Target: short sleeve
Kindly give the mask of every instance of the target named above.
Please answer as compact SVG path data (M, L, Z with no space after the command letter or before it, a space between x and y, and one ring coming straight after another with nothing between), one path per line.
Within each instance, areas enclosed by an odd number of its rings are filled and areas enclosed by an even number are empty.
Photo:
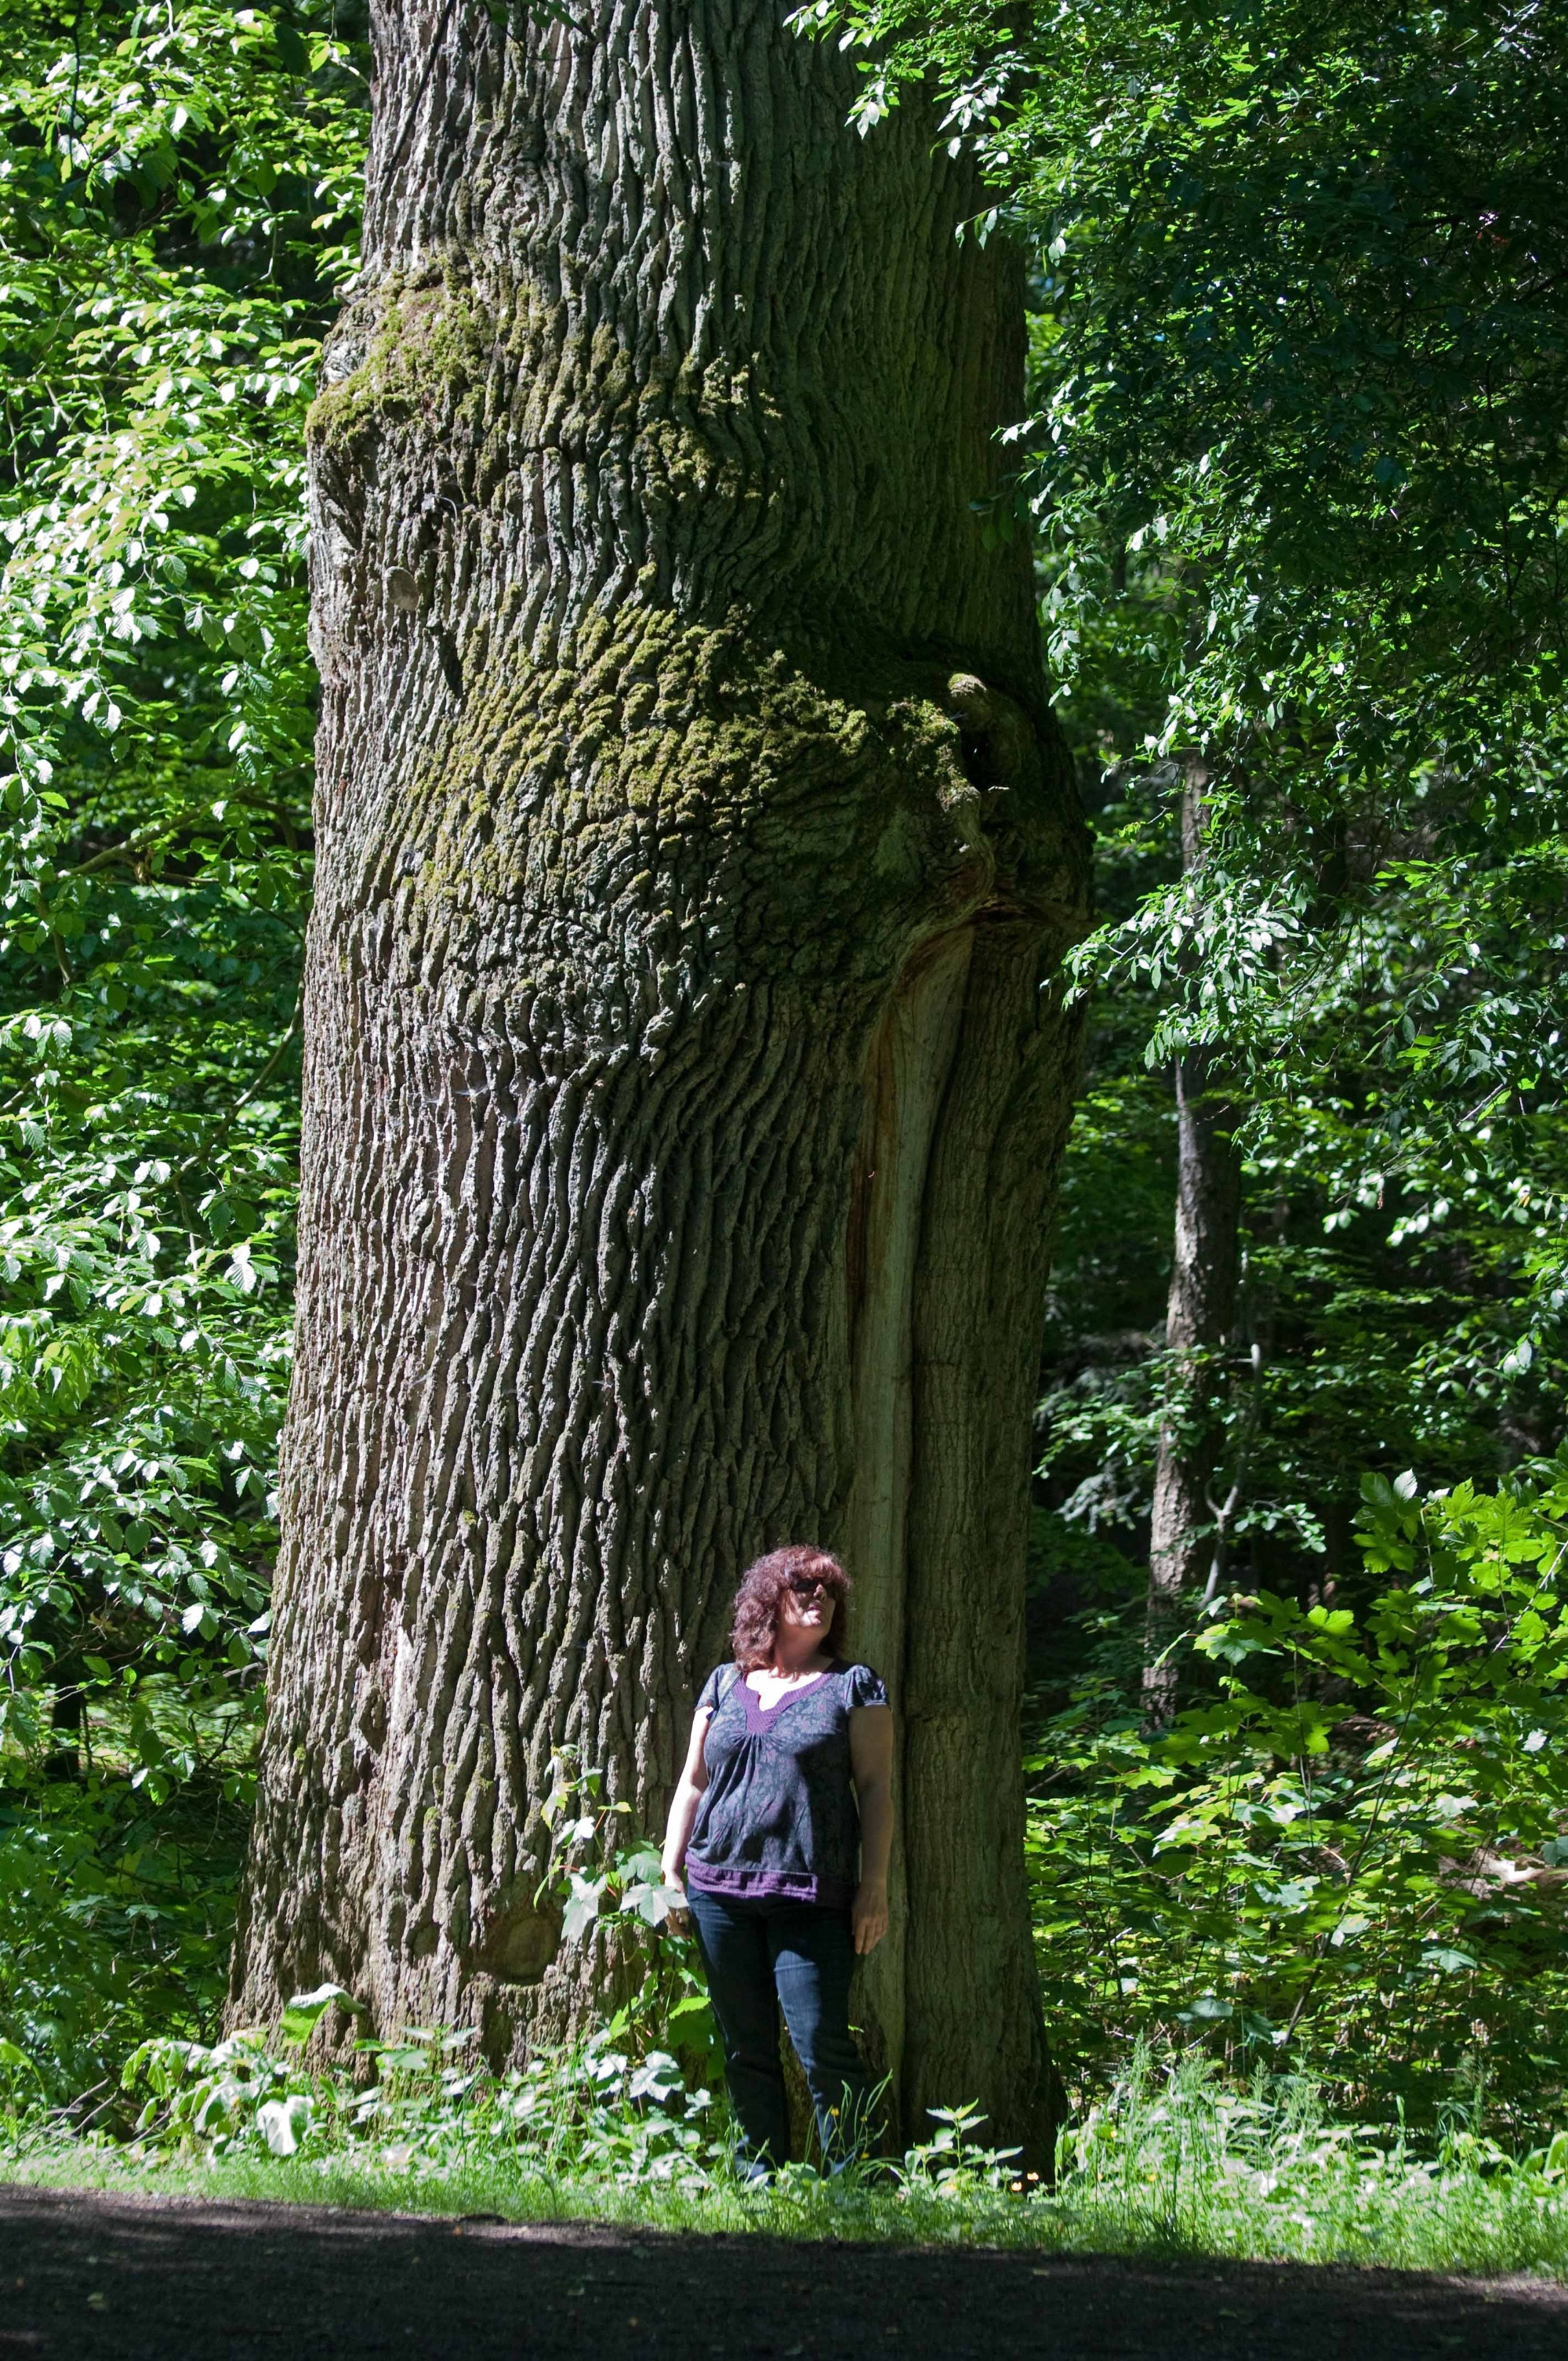
M845 1676L847 1706L850 1708L888 1706L889 1702L886 1687L881 1677L868 1665L857 1664L850 1666Z
M695 1711L715 1712L721 1702L725 1675L734 1669L727 1664L716 1668L709 1675L697 1697Z

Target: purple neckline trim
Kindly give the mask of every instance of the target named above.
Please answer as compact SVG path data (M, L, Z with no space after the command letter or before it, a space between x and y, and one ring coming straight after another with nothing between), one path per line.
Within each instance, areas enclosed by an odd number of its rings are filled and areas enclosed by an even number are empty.
M823 1672L779 1697L772 1707L764 1707L756 1692L751 1689L747 1675L742 1675L740 1684L744 1699L744 1708L748 1730L753 1734L764 1734L773 1718L786 1707L806 1695L843 1667L836 1658Z

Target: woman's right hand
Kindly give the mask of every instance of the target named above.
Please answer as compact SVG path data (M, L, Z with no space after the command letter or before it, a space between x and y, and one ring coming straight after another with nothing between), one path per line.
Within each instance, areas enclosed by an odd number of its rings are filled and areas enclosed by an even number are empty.
M673 1797L661 1855L661 1876L664 1888L673 1895L668 1915L683 1921L690 1921L682 1872L687 1848L707 1778L703 1749L711 1712L705 1708L695 1714L685 1762Z
M701 1803L701 1792L708 1782L708 1769L700 1750L714 1717L705 1704L699 1714L692 1714L692 1740L671 1801L671 1815L663 1833L663 1850L659 1855L659 1875L672 1902L667 1914L685 1925L692 1921L685 1894L685 1850L696 1822L696 1808Z
M667 1918L688 1922L690 1915L681 1871L678 1867L672 1870L668 1863L661 1862L661 1874L664 1890L668 1899Z
M854 1949L857 1956L867 1956L883 1938L888 1929L889 1913L886 1879L862 1878L853 1898L851 1920Z

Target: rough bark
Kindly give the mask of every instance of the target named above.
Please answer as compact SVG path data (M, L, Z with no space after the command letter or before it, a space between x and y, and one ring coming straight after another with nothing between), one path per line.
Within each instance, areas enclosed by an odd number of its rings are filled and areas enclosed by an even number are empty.
M986 544L976 521L1021 384L1021 302L1015 262L953 235L968 194L913 114L864 141L845 129L849 73L760 0L588 5L570 28L455 0L404 0L379 8L366 272L333 341L312 428L313 618L322 679L318 897L310 932L300 1311L265 1761L234 1993L249 2018L329 1975L363 1995L378 2018L472 2022L497 2059L579 2017L585 1969L533 1900L551 1750L574 1743L652 1828L665 1806L696 1685L721 1653L733 1581L751 1554L791 1538L843 1545L857 1582L853 1645L890 1677L904 1734L896 1916L863 2007L910 2124L932 2103L978 2097L1007 2139L1042 2136L1044 2067L1023 1883L1018 1718L1027 1440L1047 1194L1066 1118L1072 1057L1052 963L1080 919L1085 848L1039 681L1026 550Z
M1224 1355L1235 1317L1241 1171L1233 1142L1235 1115L1216 1086L1223 1059L1210 1049L1196 1049L1177 1060L1178 1164L1172 1268L1168 1298L1166 1344L1172 1356L1158 1444L1151 1521L1144 1687L1145 1716L1156 1728L1168 1722L1177 1702L1177 1670L1171 1646L1182 1628L1186 1603L1201 1586L1214 1542L1215 1510L1210 1495L1219 1457ZM1204 855L1206 774L1191 761L1184 772L1182 815L1184 870L1190 874L1201 867Z

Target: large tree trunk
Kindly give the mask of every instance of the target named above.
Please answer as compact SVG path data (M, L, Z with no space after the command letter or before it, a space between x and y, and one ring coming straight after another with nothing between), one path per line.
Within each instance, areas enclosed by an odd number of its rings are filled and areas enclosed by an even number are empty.
M934 2103L978 2098L1002 2137L1040 2140L1046 2084L1024 1883L1018 1717L1027 1445L1047 1192L1067 1113L1071 1059L1052 961L1080 921L1085 852L1060 747L1041 697L1026 550L977 522L1020 391L1020 279L1000 248L954 240L966 190L913 114L862 141L845 127L850 76L834 55L789 36L777 0L588 0L568 30L521 12L502 31L477 0L389 0L379 9L366 277L334 336L312 428L314 635L323 678L317 900L309 944L301 1293L266 1755L234 1990L247 2017L330 1975L366 1997L377 2017L472 2022L497 2059L581 2019L585 1970L534 1898L551 1750L574 1743L653 1828L675 1776L696 1686L722 1653L733 1583L751 1554L792 1538L842 1545L857 1582L852 1643L890 1678L903 1734L898 1908L863 2009L911 2125Z
M1171 1356L1157 1452L1152 1511L1143 1691L1146 1719L1156 1729L1168 1724L1177 1702L1178 1673L1174 1646L1216 1543L1216 1510L1210 1494L1220 1455L1224 1382L1223 1358L1235 1316L1241 1172L1233 1140L1235 1116L1216 1087L1223 1059L1200 1048L1177 1060L1178 1166L1172 1265L1165 1338ZM1207 775L1199 761L1185 764L1182 808L1183 867L1190 876L1202 869L1205 852Z

